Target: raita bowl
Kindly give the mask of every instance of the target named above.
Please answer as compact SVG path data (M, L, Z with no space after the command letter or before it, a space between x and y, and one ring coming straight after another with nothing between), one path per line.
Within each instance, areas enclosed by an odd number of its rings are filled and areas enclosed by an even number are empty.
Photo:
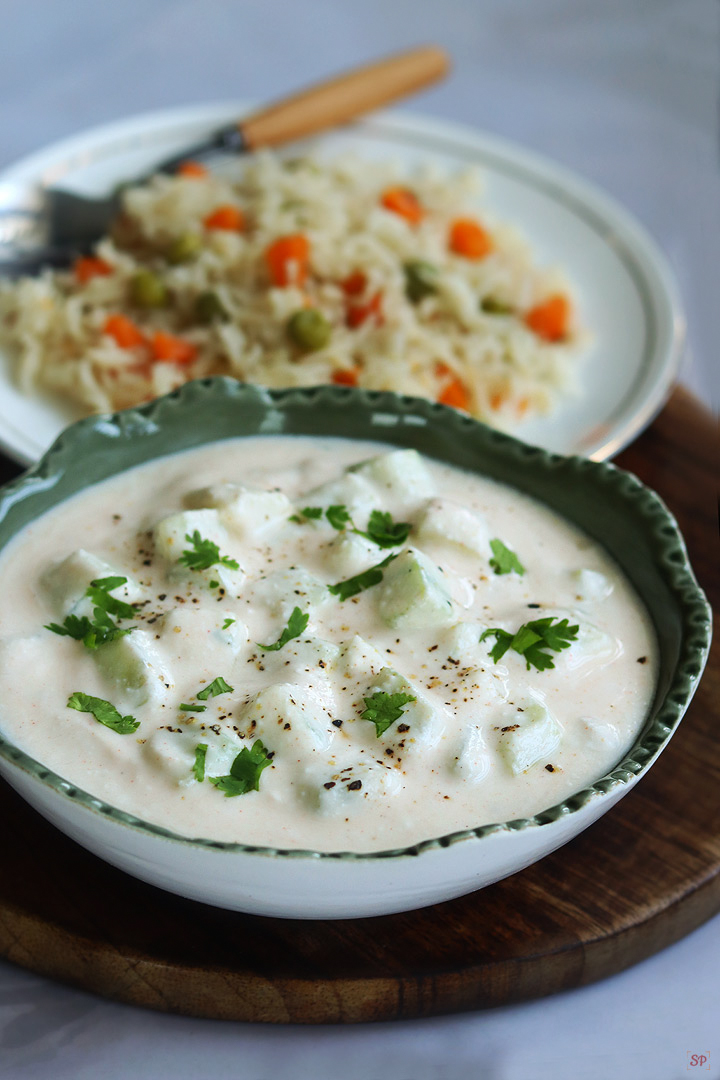
M118 809L55 774L5 737L0 704L0 774L26 801L72 839L129 874L180 895L220 907L270 916L317 919L371 916L423 907L480 889L528 866L572 839L612 808L650 769L675 732L695 690L707 658L711 621L707 602L694 577L678 526L660 499L632 475L606 463L551 454L493 430L450 408L395 394L334 387L272 391L220 378L198 381L140 408L82 420L65 430L34 468L0 490L0 549L26 525L87 487L155 458L237 436L291 434L336 436L412 447L437 460L491 477L532 496L578 527L609 552L634 587L651 618L657 638L659 661L656 694L638 739L612 771L560 803L527 818L481 825L446 835L430 835L410 847L368 853L285 850L178 835Z

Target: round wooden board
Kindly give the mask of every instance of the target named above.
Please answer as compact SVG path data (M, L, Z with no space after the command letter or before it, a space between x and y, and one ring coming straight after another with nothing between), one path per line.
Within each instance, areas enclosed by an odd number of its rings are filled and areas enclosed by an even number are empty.
M52 828L5 785L0 782L0 813L5 824L0 889L0 954L26 968L118 1000L170 1012L247 1021L326 1023L410 1018L499 1005L582 985L619 971L674 942L720 910L720 742L720 648L717 638L708 670L676 737L645 780L615 809L572 843L525 871L483 891L422 911L366 920L306 922L245 916L200 905L147 886L101 862ZM661 493L680 521L698 577L715 602L718 594L712 418L686 393L678 390L661 417L619 460Z

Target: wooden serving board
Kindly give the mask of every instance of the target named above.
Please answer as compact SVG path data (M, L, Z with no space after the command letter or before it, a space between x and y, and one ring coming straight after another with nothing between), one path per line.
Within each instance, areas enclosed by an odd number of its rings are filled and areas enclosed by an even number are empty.
M0 818L4 824L0 886L0 955L35 972L132 1004L189 1015L250 1021L321 1023L410 1018L499 1005L582 985L622 970L677 940L720 910L720 649L717 636L709 668L676 737L638 788L579 838L531 868L481 892L425 910L365 920L306 922L245 916L186 901L142 883L105 864L58 833L0 781ZM712 418L685 391L677 391L660 418L618 461L659 491L680 521L698 577L714 602L719 595Z

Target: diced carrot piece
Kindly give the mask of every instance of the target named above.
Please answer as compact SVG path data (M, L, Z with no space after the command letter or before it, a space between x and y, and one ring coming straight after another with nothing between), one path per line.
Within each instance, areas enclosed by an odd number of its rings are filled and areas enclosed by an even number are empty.
M426 214L416 195L409 189L401 187L394 187L385 190L380 198L382 206L404 218L412 224L418 224Z
M302 286L307 275L310 252L310 245L307 237L302 234L282 236L275 241L266 249L265 257L272 281L277 286L284 287L292 284Z
M459 218L451 223L449 238L449 247L455 253L472 260L478 260L487 256L492 250L493 246L491 238L485 229L475 220L471 218Z
M438 378L444 378L452 373L452 369L443 361L435 361L435 373Z
M372 317L377 325L382 325L384 322L384 317L382 309L382 292L377 292L366 305L349 305L346 314L346 323L349 328L357 328Z
M356 372L352 370L341 370L333 373L331 377L333 383L339 385L356 386L358 382L358 376Z
M538 336L549 342L557 342L566 337L571 313L570 303L567 297L561 294L555 294L542 303L535 306L526 313L524 319L527 326Z
M73 270L78 283L85 284L96 276L107 276L113 273L113 267L100 257L87 256L78 258L74 264Z
M114 338L119 347L129 349L146 344L146 339L139 327L123 314L113 314L108 317L103 327L103 332Z
M340 283L341 287L347 296L355 296L363 293L367 284L367 279L365 274L361 270L356 270Z
M245 226L245 219L241 210L236 206L227 204L218 207L204 219L204 225L206 229L242 232Z
M189 160L184 162L177 168L176 175L186 178L203 178L207 176L208 172L207 168L197 161Z
M154 359L159 362L173 362L179 364L186 364L193 361L197 353L197 349L195 345L183 339L174 336L162 331L157 331L153 336L151 343Z
M440 394L437 399L439 403L468 411L469 405L469 395L467 389L460 379L454 377L445 387Z

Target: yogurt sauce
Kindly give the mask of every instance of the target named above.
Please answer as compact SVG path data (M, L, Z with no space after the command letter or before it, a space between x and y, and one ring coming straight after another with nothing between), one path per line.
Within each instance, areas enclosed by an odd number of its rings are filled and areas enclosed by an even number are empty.
M493 481L382 444L307 437L258 437L231 440L164 458L97 485L50 512L16 537L0 558L0 723L7 738L63 777L117 807L186 836L288 848L369 851L400 847L461 829L532 815L568 797L612 769L633 743L647 714L656 681L656 646L648 615L611 558L585 535L539 503ZM90 581L125 576L126 583L100 585L101 594L121 601L119 614L106 604L105 624L132 631L95 647L43 627L74 630L97 615ZM78 692L110 702L127 721L124 735L66 703ZM520 628L539 618L560 634L545 643ZM330 587L360 575L354 586Z

